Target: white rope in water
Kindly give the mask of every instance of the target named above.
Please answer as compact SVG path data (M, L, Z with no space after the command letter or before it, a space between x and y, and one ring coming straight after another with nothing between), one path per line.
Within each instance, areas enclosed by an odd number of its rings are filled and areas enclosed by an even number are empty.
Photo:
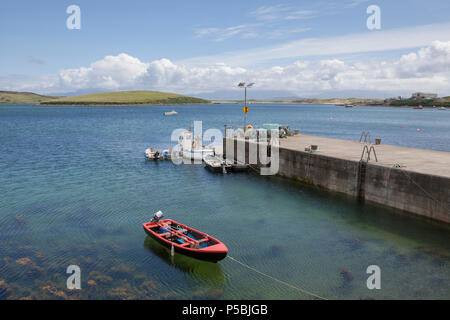
M241 262L234 258L230 256L228 256L228 258L237 263L257 273L289 287L296 290L313 297L317 298L321 300L329 300L314 293L308 291L299 287L297 287L291 284L264 273L242 262Z

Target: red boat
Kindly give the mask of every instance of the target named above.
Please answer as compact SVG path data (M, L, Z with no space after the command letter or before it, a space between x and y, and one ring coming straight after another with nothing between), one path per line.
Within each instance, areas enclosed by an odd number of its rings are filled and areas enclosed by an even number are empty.
M206 234L185 225L179 223L171 219L160 220L162 214L159 210L151 221L147 223L143 223L143 227L146 233L160 243L168 248L172 248L173 246L175 252L199 259L214 262L220 261L226 257L228 250L226 246L220 241Z

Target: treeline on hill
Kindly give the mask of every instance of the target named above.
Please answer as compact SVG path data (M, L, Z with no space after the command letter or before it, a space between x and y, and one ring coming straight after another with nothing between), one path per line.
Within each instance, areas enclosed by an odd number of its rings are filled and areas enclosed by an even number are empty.
M46 101L42 104L49 105L124 105L128 104L145 105L149 104L154 105L162 105L193 104L200 104L209 103L209 101L203 99L192 97L187 97L181 96L183 97L171 97L164 99L157 100L139 101L132 101L132 100L124 102L106 101L83 101L71 100L63 101L59 100L53 101Z
M422 100L410 98L411 99L392 100L390 103L391 106L414 106L433 107L433 106L440 107L450 107L450 102L447 98L443 99L430 99Z

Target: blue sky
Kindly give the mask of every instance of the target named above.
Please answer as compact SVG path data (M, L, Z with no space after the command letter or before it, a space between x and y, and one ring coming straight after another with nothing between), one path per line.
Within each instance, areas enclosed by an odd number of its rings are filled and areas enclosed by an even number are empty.
M203 93L223 90L239 77L250 78L256 82L262 77L260 90L269 90L273 87L268 80L276 81L272 75L266 79L263 75L273 68L281 67L284 73L295 62L307 63L309 67L299 67L295 72L303 73L296 86L289 87L287 91L301 95L319 95L324 92L348 91L350 84L340 85L338 79L330 79L331 75L338 76L361 63L379 68L384 63L395 65L406 55L414 53L420 58L419 50L433 45L433 41L441 41L445 45L437 45L446 69L446 42L450 41L450 2L446 0L367 1L363 0L323 1L214 1L210 0L182 1L104 1L98 0L92 1L42 1L2 0L0 4L0 89L34 90L42 93L109 90L137 88L154 89L174 89L187 93ZM66 29L66 8L73 3L81 8L81 30ZM308 73L316 69L322 67L326 77L316 90L309 89L304 92L298 92L304 86ZM381 30L367 30L366 23L368 16L366 10L369 5L378 5L381 9ZM421 87L419 71L415 78L399 84L399 94ZM449 74L445 74L432 85L423 87L432 90L434 86L443 92ZM218 73L217 79L205 77L203 81L218 81L215 86L203 86L200 75ZM101 63L101 68L89 67L108 56L117 57L121 54L128 55ZM386 87L391 86L394 78L400 81L405 78L404 74L386 81ZM87 78L82 78L86 72L63 72L88 67ZM359 86L358 91L374 91L374 83L366 88ZM97 78L108 79L105 85L94 85ZM160 79L171 72L173 79ZM424 82L437 77L426 75ZM125 74L123 78L115 77L114 73ZM135 77L126 73L134 71ZM105 64L115 65L109 69ZM298 80L297 75L289 75ZM230 82L220 82L224 78Z

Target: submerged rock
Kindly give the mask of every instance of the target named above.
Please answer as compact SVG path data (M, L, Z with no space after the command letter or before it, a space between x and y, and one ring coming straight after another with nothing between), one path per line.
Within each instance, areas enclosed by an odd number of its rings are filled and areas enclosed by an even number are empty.
M221 298L223 294L223 290L219 289L209 289L205 290L199 290L193 293L191 298L194 300L216 300Z
M88 280L87 285L88 283L88 286L95 288L99 287L98 286L97 283L93 280Z
M129 287L116 287L118 288L114 288L107 291L107 296L109 299L122 300L133 300L137 299L137 296L133 290Z
M152 280L146 280L148 281L144 281L140 286L139 284L139 289L145 292L146 294L155 292L158 288L158 285Z
M9 268L10 266L10 258L8 257L4 257L0 259L0 270L2 273L6 271L5 270Z
M103 283L103 284L111 282L113 279L113 278L100 272L96 271L93 271L89 273L89 278L93 279L96 283Z
M271 246L268 251L268 256L275 258L277 258L281 256L284 252L284 250L282 246L277 244L275 244Z
M180 297L179 293L175 292L168 292L159 296L159 299L162 300L175 300L180 299Z
M15 216L13 217L16 222L21 225L25 225L26 223L25 219L21 216Z
M27 268L27 269L33 273L41 274L45 272L45 269L44 269L32 262L30 258L26 257L18 259L16 261L17 264L22 265Z
M0 300L6 299L7 298L12 294L12 288L4 281L6 280L0 280Z
M354 277L352 271L345 268L341 268L340 273L341 276L343 281L343 286L345 287L349 286L352 281L353 281Z
M108 244L108 248L114 253L118 253L120 250L120 246L113 242L112 242Z
M342 240L342 243L351 250L358 250L363 248L363 246L360 240L355 238L348 238Z
M67 300L68 298L67 294L64 291L60 290L59 290L55 287L51 285L48 285L41 287L41 290L44 295L44 297L49 295L50 299Z
M17 258L16 263L23 265L27 265L31 263L31 260L29 258L25 257L25 258L18 259Z
M110 274L116 277L118 277L127 278L132 277L133 269L124 264L119 264L121 265L113 266L110 270Z

